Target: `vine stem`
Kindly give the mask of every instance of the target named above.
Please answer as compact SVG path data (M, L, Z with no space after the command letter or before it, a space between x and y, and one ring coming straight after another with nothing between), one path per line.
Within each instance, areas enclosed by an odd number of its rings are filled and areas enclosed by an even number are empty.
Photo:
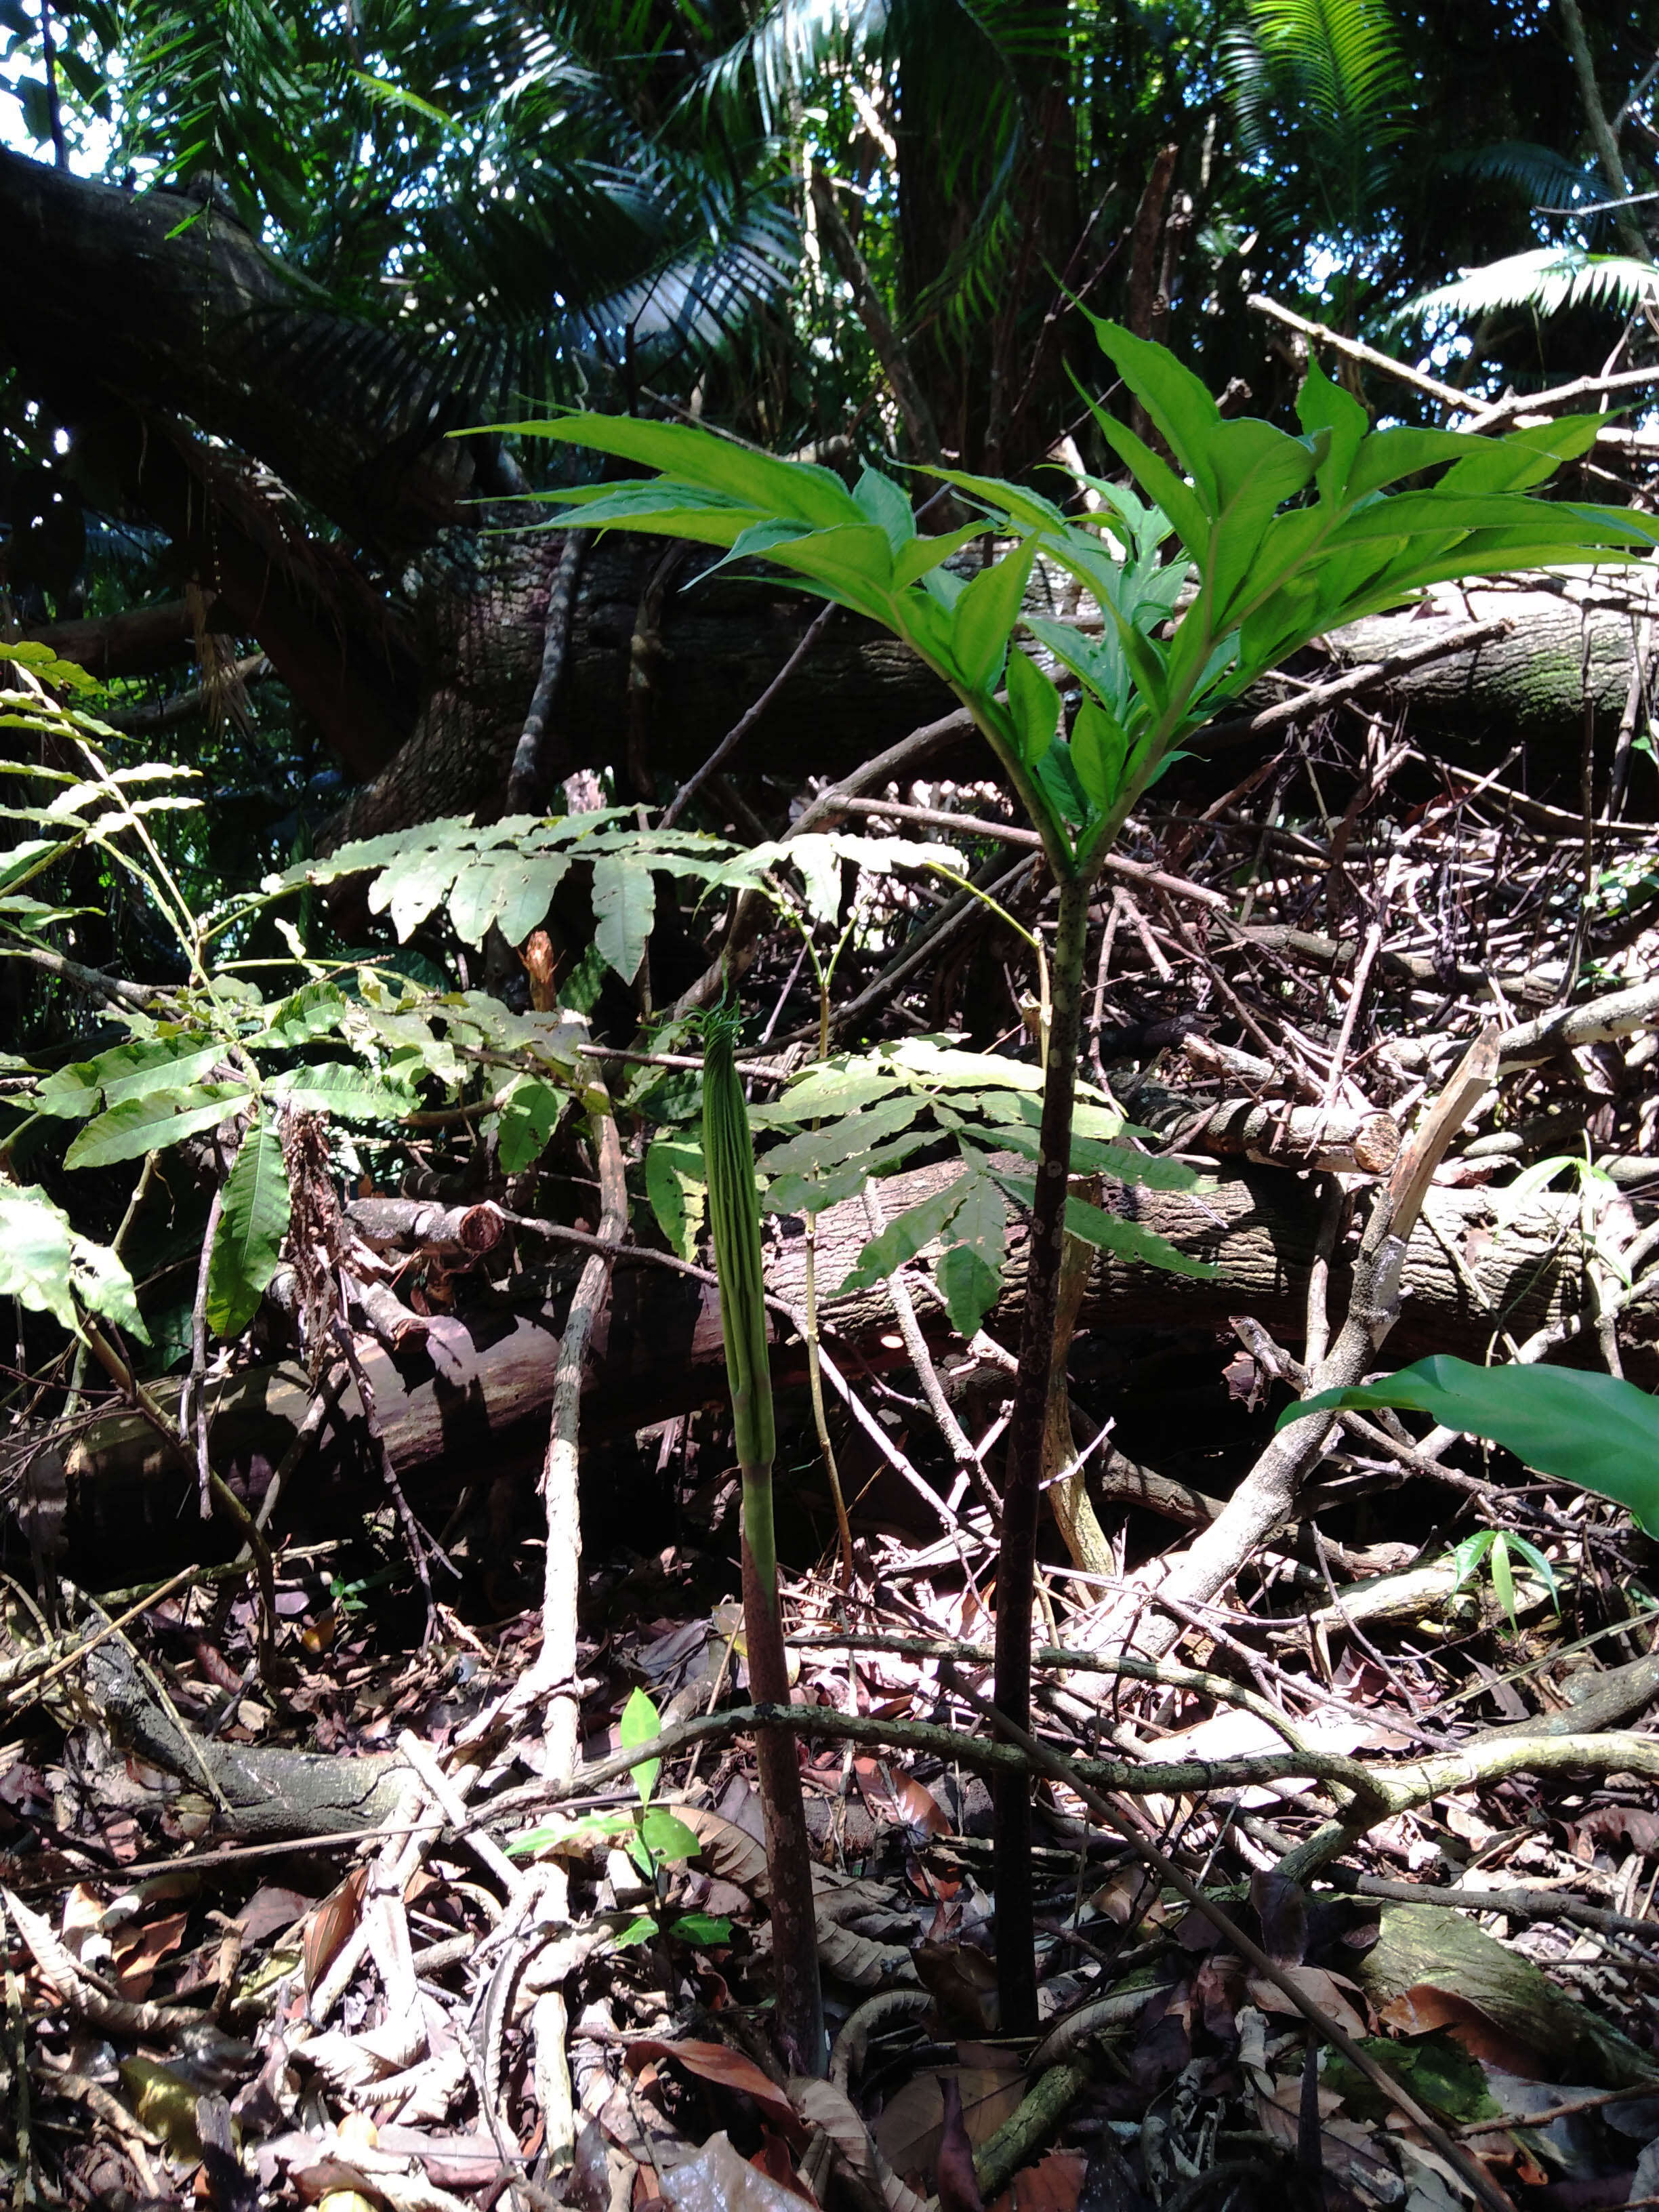
M1059 877L1059 910L1049 981L1051 1006L1023 1325L1015 1382L998 1570L994 1682L996 1709L1018 1729L1028 1726L1030 1707L1032 1605L1049 1379L1054 1356L1077 1063L1082 1037L1082 1002L1089 890L1086 878L1069 872ZM1029 1778L1023 1771L999 1775L994 1790L999 1989L1003 2033L1016 2035L1035 2033L1037 2019L1034 1911L1030 1875L1031 1809Z

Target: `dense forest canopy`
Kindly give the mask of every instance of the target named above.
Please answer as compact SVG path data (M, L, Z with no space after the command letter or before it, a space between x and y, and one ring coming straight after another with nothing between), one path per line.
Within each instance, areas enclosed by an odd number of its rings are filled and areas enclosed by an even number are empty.
M1239 2212L1271 2203L1577 2212L1659 2194L1650 1991L1659 1350L1659 6L1553 0L0 0L0 1288L16 1328L0 1373L0 1914L9 1941L0 2132L22 2203L287 2201L355 2206L857 2205Z

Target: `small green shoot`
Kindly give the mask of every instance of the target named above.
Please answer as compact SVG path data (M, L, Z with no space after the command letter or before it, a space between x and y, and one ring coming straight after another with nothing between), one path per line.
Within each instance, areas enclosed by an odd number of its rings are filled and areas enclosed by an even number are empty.
M511 1856L532 1856L557 1850L582 1838L614 1835L623 1838L626 1852L661 1900L665 1888L665 1869L695 1857L702 1846L695 1832L667 1808L652 1803L661 1761L649 1759L634 1768L634 1780L640 1803L632 1811L586 1815L574 1820L545 1822L510 1840L505 1847ZM693 1911L665 1922L654 1911L639 1915L615 1936L617 1948L637 1946L664 1934L698 1948L729 1943L732 1927L727 1918ZM621 1748L635 1749L660 1734L660 1717L645 1691L635 1688L625 1705L617 1732Z
M1474 1577L1484 1559L1488 1562L1493 1589L1508 1618L1512 1630L1519 1630L1511 1553L1518 1554L1544 1585L1559 1617L1560 1609L1559 1585L1553 1566L1538 1547L1528 1540L1504 1530L1483 1529L1466 1537L1454 1548L1452 1558L1456 1572L1453 1592L1459 1590Z

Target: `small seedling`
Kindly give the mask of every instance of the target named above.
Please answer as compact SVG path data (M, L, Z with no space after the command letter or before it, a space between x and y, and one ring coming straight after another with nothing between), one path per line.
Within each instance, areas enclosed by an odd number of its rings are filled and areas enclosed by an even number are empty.
M1508 1618L1512 1630L1519 1630L1511 1553L1517 1553L1546 1587L1559 1617L1560 1612L1559 1587L1553 1566L1540 1550L1529 1540L1503 1530L1483 1529L1466 1537L1455 1548L1452 1555L1456 1574L1453 1593L1462 1589L1474 1576L1483 1560L1487 1561L1493 1589Z
M623 1848L662 1902L667 1868L695 1857L702 1846L695 1832L667 1808L652 1802L661 1761L649 1759L633 1769L639 1803L632 1810L542 1824L507 1844L510 1856L527 1856L556 1850L579 1838L611 1834L625 1838ZM614 1938L618 1948L639 1945L664 1934L698 1948L730 1942L732 1929L727 1918L700 1913L684 1914L665 1923L655 1910L635 1917ZM660 1717L649 1696L636 1687L624 1707L619 1727L619 1744L623 1749L634 1749L660 1734Z

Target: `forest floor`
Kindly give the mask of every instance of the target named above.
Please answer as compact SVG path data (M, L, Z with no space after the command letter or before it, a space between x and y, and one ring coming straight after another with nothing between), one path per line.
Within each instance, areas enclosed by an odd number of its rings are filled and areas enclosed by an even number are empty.
M783 1534L806 1783L834 2058L828 2083L789 2081L769 2044L765 1872L735 1597L736 1492L719 1407L587 1450L574 1674L534 1668L569 1530L427 1512L462 1574L426 1603L389 1508L351 1534L277 1546L269 1621L248 1571L204 1566L90 1602L8 1585L0 1838L7 1942L0 2112L15 2204L384 2204L398 2212L855 2205L1060 2212L1216 2212L1284 2201L1435 2212L1474 2199L1571 2211L1659 2203L1659 1746L1651 1546L1610 1503L1530 1480L1504 1455L1386 1422L1343 1434L1302 1521L1249 1560L1215 1602L1160 1610L1160 1564L1249 1469L1306 1356L1242 1315L1236 1329L1085 1331L1072 1362L1097 1543L1086 1565L1049 1529L1041 1574L1040 1739L1066 1766L1035 1774L1042 2039L1000 2032L987 1777L997 1752L968 1696L988 1687L1005 1349L988 1337L939 1349L933 1372L855 1372L865 1425L836 1419L854 1544L845 1580L805 1401L786 1406L780 1473L799 1492ZM1220 799L1139 817L1097 918L1088 1026L1091 1068L1128 1103L1148 1079L1210 1101L1406 1122L1490 1018L1530 1041L1437 1172L1439 1187L1492 1194L1454 1260L1466 1276L1525 1206L1549 1208L1547 1248L1577 1286L1571 1311L1518 1340L1494 1307L1490 1336L1522 1358L1561 1349L1645 1379L1659 1326L1644 1269L1657 1244L1659 931L1645 927L1658 830L1527 796L1514 769L1433 769L1379 721L1314 721ZM975 991L1004 1048L1030 1054L1009 940L989 936L957 968L890 994L891 1033L947 1028ZM362 1778L364 1817L306 1830L317 1764ZM1322 1172L1334 1253L1378 1186L1353 1163ZM989 816L996 793L924 782L885 794L896 805ZM1224 1916L1222 1927L1148 1865L1135 1839L1165 1854ZM780 943L756 969L756 1000L787 998L792 953ZM1316 1137L1264 1152L1286 1177L1316 1176ZM1381 2066L1405 2103L1331 2044L1333 2025ZM670 1730L645 1804L638 1745ZM1114 1452L1166 1481L1113 1486ZM970 1468L935 1415L942 1401L969 1437ZM251 1814L236 1778L258 1768L265 1802ZM1315 1272L1307 1334L1331 1329Z

